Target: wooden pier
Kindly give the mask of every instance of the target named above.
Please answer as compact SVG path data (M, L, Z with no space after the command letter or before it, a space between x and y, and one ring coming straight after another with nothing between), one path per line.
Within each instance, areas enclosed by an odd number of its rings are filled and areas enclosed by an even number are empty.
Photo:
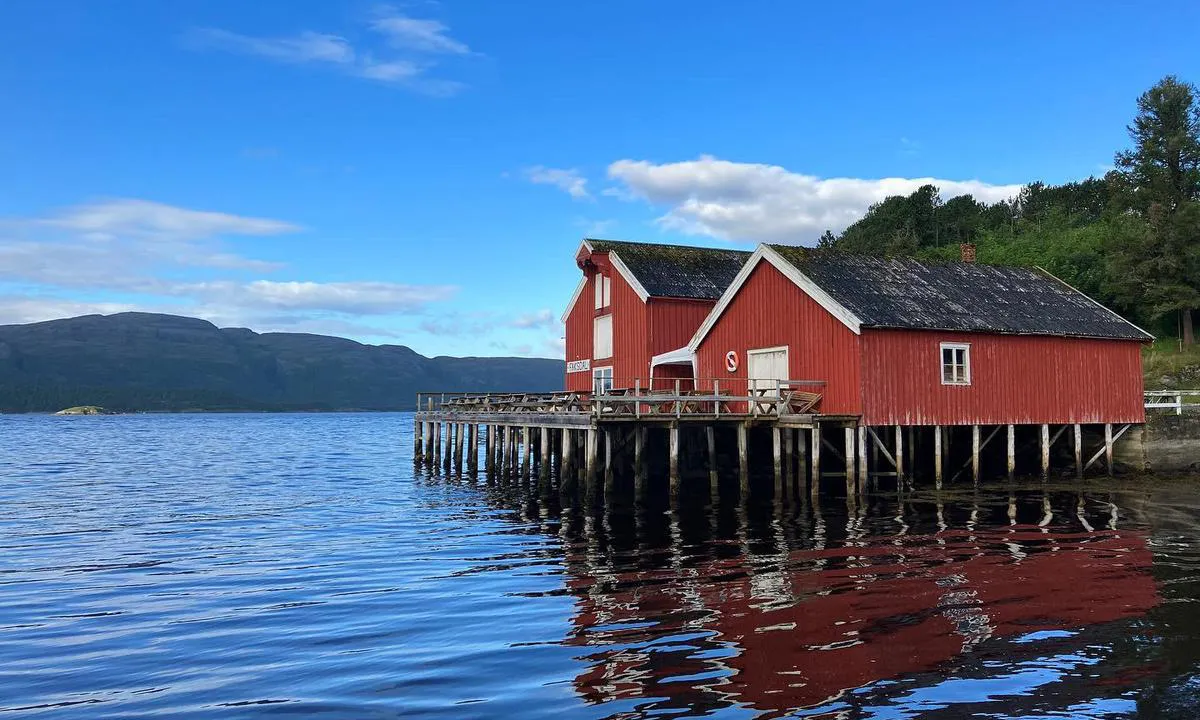
M784 499L833 491L854 498L883 484L910 489L919 481L938 489L954 484L976 484L986 477L1042 476L1114 471L1114 446L1131 426L1106 424L903 426L867 426L856 417L821 414L822 382L782 380L764 388L722 388L719 382L672 381L663 389L636 381L624 389L602 388L596 393L420 393L414 420L414 462L447 472L477 474L481 469L488 477L560 484L562 492L612 495L631 481L635 498L662 491L674 499L703 485L713 500L724 494L763 492ZM736 487L721 488L722 478L737 477Z

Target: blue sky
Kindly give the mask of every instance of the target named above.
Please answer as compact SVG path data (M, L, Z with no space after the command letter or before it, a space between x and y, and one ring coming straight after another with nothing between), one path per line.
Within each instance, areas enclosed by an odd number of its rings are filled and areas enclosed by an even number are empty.
M1151 14L1128 3L842 3L835 7L773 2L421 2L389 4L308 0L9 0L0 5L0 168L0 322L25 322L86 313L140 309L202 316L224 326L337 334L369 342L406 344L427 355L560 355L559 315L578 279L571 257L582 236L749 247L762 240L807 243L856 219L871 202L935 178L947 195L967 191L991 201L1034 179L1057 183L1102 172L1125 144L1136 96L1168 72L1200 82L1200 56L1193 51L1200 3L1159 1Z

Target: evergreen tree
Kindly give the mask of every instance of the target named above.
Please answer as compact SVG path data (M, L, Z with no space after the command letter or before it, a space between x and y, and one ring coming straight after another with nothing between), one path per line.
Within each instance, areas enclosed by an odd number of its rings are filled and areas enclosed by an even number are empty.
M1119 278L1127 293L1140 294L1150 303L1153 315L1178 312L1184 345L1194 345L1193 313L1200 305L1200 107L1195 86L1168 75L1138 99L1138 115L1129 127L1133 147L1116 155L1116 166L1132 207L1146 219L1146 232L1139 237L1124 238L1113 247L1114 276Z

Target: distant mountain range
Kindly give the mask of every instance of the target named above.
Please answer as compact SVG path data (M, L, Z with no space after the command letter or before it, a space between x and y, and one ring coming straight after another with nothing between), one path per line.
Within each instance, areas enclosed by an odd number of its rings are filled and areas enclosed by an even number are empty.
M90 404L121 411L254 410L412 410L416 392L438 390L478 391L489 390L543 392L562 388L565 363L559 360L506 357L425 357L402 345L372 346L337 337L287 333L257 333L243 328L219 328L205 320L160 314L126 313L106 316L94 315L22 325L0 326L0 412L43 412Z

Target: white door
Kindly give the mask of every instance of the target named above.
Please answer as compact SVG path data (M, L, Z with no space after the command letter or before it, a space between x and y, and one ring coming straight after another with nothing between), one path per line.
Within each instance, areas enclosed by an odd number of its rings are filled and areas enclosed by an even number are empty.
M788 380L788 350L787 346L747 351L748 371L748 377L751 390L758 394L767 394L774 395L777 387L777 381Z

